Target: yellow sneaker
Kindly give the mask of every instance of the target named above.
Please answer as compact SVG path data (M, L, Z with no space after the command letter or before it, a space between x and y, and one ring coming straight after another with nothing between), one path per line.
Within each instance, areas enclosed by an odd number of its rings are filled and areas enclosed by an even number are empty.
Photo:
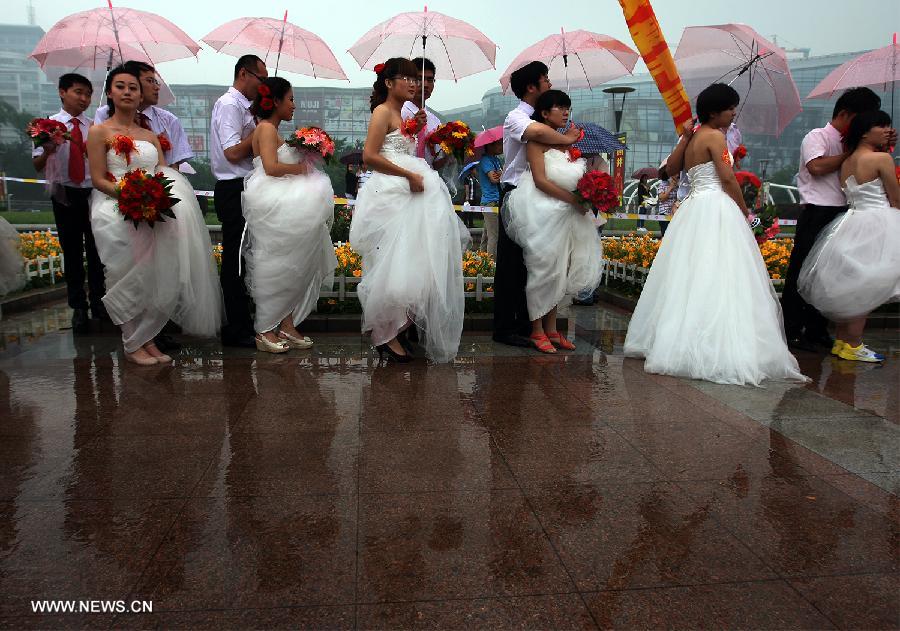
M840 356L840 352L846 345L846 343L839 339L835 339L834 345L831 350L831 354L836 356Z
M838 352L838 357L846 360L873 363L877 363L884 360L884 356L873 351L861 343L858 347L853 347L845 343L843 348Z

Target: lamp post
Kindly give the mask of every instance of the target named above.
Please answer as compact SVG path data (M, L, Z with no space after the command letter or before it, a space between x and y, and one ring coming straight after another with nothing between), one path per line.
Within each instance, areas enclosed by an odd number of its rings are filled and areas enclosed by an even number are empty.
M625 145L627 138L626 134L620 132L621 122L626 95L631 92L635 91L635 88L624 86L605 88L603 92L611 95L613 103L615 122L615 128L617 140L623 145ZM622 207L624 188L625 156L625 149L618 149L614 152L613 169L613 177L619 199L619 206ZM621 101L617 103L616 99L617 95L621 95Z

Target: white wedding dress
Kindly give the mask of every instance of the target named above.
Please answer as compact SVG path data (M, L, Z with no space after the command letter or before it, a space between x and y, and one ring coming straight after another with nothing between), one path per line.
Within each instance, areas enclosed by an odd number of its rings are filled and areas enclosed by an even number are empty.
M20 253L20 240L17 230L5 219L0 217L0 296L4 295L22 288L26 282L24 260Z
M880 177L860 185L852 174L845 182L844 189L850 209L832 221L821 233L806 259L798 280L798 290L803 298L831 320L841 322L864 316L882 304L900 301L900 211L890 205Z
M529 318L536 321L561 303L566 295L574 295L587 290L593 291L600 283L604 267L601 241L591 215L583 213L582 209L563 202L538 190L529 168L521 177L516 189L510 193L504 210L503 219L508 236L522 248L527 272L526 297ZM570 161L566 152L550 149L543 154L547 179L568 191L574 191L586 168L585 160Z
M691 191L671 223L656 256L629 325L624 348L626 356L645 358L646 372L701 379L726 384L759 385L766 379L806 381L786 345L781 310L758 246L739 207L723 189L713 162L705 162L688 170Z
M426 355L434 362L449 362L457 355L461 335L465 308L462 266L462 255L470 241L468 230L455 213L446 185L425 160L413 156L416 141L405 137L396 129L385 137L381 155L401 167L422 175L424 179L424 192L412 193L406 178L375 172L360 191L354 211L350 232L350 244L362 257L363 272L358 291L363 310L363 331L370 331L375 345L389 342L411 319L424 331Z
M247 283L256 306L254 327L260 333L274 330L286 316L291 315L294 325L298 326L315 308L322 288L331 289L337 262L329 232L333 221L333 190L329 177L315 168L307 175L267 176L260 157L253 160L254 169L246 176L242 205L247 228L245 260L247 267ZM277 158L280 163L297 164L301 159L301 152L283 143L277 150Z
M170 320L179 325L185 333L207 337L215 335L221 324L222 300L208 231L191 185L180 173L168 167L159 167L156 147L150 142L137 139L130 165L111 149L107 152L107 169L117 178L134 169L142 168L151 173L160 171L174 183L170 193L180 200L172 209L176 217L155 224L153 228L142 222L136 229L130 220L126 221L118 210L116 200L95 189L91 198L91 225L98 252L105 269L106 289L103 302L113 322L121 327L125 352L133 352L154 338Z

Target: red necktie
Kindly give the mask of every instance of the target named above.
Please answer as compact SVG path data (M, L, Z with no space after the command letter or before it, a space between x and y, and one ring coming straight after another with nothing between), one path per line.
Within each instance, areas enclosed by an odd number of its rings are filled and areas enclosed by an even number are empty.
M70 132L71 138L69 150L68 175L71 182L77 185L82 183L85 178L85 172L84 161L85 149L79 119L71 118L73 125Z
M137 115L139 125L143 128L152 131L150 125L148 116L142 112L138 112Z

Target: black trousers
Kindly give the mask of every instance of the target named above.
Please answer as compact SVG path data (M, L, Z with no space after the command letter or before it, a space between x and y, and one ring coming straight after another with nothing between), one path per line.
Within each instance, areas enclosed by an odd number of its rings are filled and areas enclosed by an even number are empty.
M803 334L816 337L827 333L827 319L801 297L797 290L797 283L802 266L821 231L842 212L846 211L846 206L836 207L807 204L801 212L798 221L781 301L784 319L785 332L788 339L796 338Z
M516 187L504 184L501 188L500 202L501 214L499 224L495 276L494 283L494 307L493 334L495 338L513 334L520 335L529 335L531 330L530 321L528 317L525 289L527 280L527 272L521 247L507 235L502 218L506 195Z
M222 227L222 261L220 279L227 323L223 328L222 337L245 335L253 335L253 326L250 314L250 303L243 277L239 272L240 244L245 223L242 212L241 197L243 190L243 179L217 180L214 191L214 200L216 213Z
M65 187L65 204L51 197L53 211L64 262L68 304L72 309L83 309L102 306L102 299L105 293L104 269L97 251L91 228L89 199L93 188L83 188ZM85 291L85 258L87 263L88 294Z

